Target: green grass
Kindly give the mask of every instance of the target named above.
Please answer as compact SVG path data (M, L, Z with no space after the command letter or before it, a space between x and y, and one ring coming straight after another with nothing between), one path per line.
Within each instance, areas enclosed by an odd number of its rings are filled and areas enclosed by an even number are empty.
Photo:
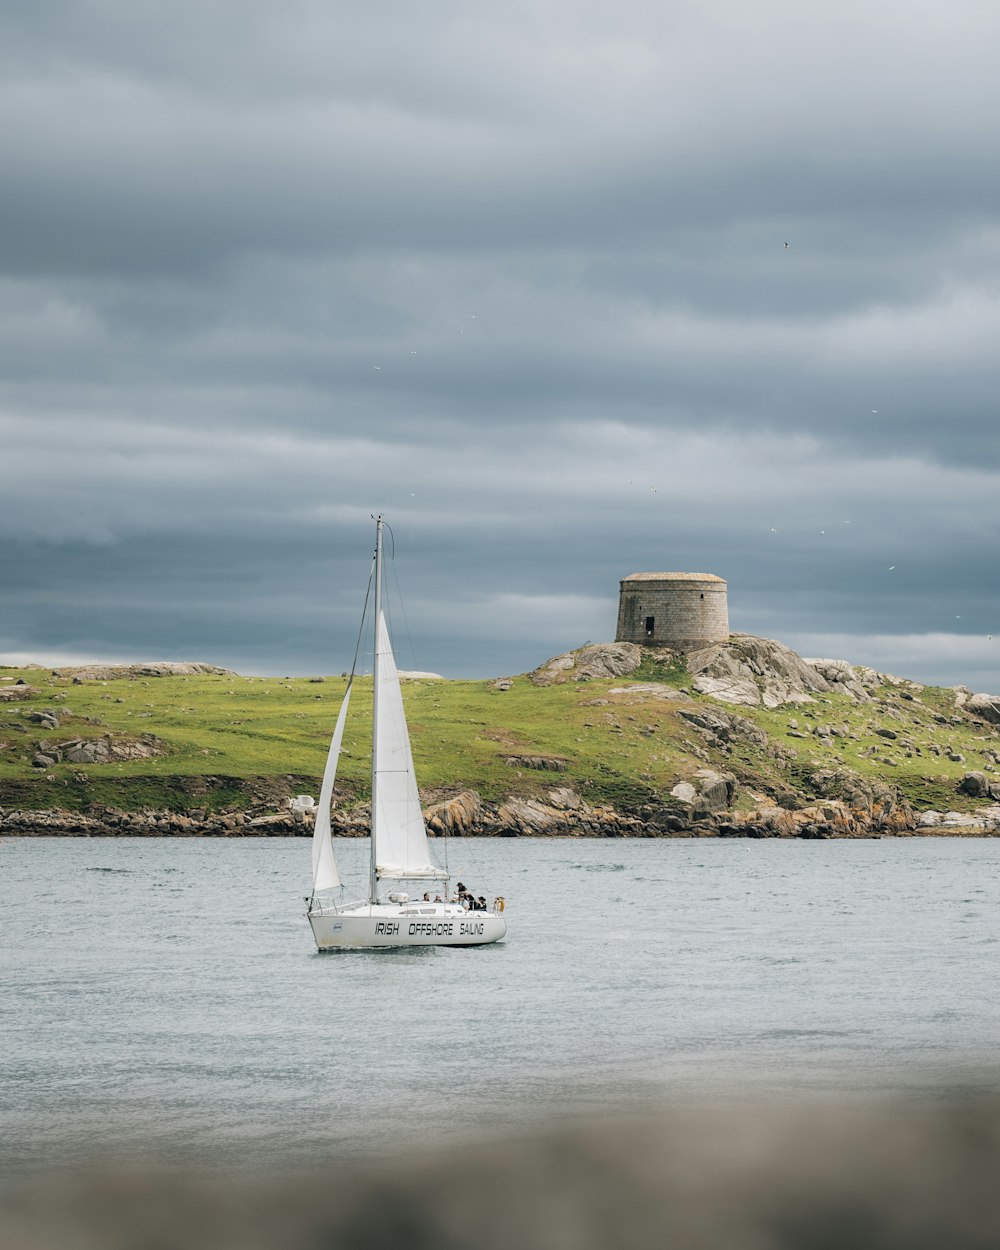
M845 695L819 695L815 704L769 710L730 708L766 729L771 742L764 748L736 739L729 754L706 747L703 739L677 712L682 705L637 692L610 697L609 690L643 681L690 688L690 676L681 664L648 657L630 677L538 687L522 676L505 692L488 681L407 681L403 688L418 778L424 795L433 799L467 787L496 802L511 794L540 797L555 786L572 786L593 803L608 803L624 813L667 803L671 786L706 765L734 772L742 785L737 807L753 806L748 789L777 797L802 792L803 781L818 767L849 766L861 775L895 784L918 808L965 809L976 805L955 792L962 773L988 764L981 751L1000 746L1000 735L972 721L940 726L933 715L955 715L953 692L928 688L912 703L888 686L877 692L878 703L856 705ZM301 790L317 793L328 744L346 682L341 678L310 680L210 675L72 683L44 672L5 669L4 677L23 676L38 692L30 701L0 706L0 805L33 807L212 810L266 803ZM153 734L164 743L165 753L152 759L83 766L64 763L42 772L30 766L35 741L108 735L123 740ZM357 681L338 777L341 801L364 800L369 793L370 678ZM806 732L816 723L842 724L859 738L835 738L831 744L788 736L792 719ZM565 772L545 772L506 763L508 756L549 755L566 761ZM27 712L52 707L66 718L55 732L29 722ZM913 743L912 756L874 732L887 724ZM962 764L929 753L932 742L952 746L966 758ZM859 753L874 744L880 751L870 758ZM706 707L728 708L699 697Z

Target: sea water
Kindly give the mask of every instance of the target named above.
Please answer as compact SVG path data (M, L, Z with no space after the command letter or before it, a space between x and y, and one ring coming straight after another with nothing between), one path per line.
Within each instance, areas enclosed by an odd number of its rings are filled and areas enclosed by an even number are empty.
M484 948L315 953L303 903L309 875L309 843L298 839L122 839L0 839L2 938L0 1174L9 1179L107 1157L286 1169L385 1151L403 1153L520 1129L553 1117L634 1108L679 1099L934 1097L957 1091L1000 1091L996 1046L1000 1033L1000 841L972 839L891 839L867 841L617 840L453 840L447 845L452 874L478 894L507 896L508 941ZM362 878L366 841L339 844L338 857Z

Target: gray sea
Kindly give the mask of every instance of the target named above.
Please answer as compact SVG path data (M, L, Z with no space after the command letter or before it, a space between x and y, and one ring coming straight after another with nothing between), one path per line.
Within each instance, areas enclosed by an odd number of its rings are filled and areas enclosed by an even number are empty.
M1000 841L953 839L846 841L732 841L456 840L449 844L451 872L479 893L507 896L508 941L494 947L315 954L304 912L310 849L306 840L3 839L0 843L2 938L0 1174L9 1179L109 1156L283 1169L528 1127L540 1120L693 1099L936 1097L1000 1088ZM337 856L360 874L367 842L347 842Z

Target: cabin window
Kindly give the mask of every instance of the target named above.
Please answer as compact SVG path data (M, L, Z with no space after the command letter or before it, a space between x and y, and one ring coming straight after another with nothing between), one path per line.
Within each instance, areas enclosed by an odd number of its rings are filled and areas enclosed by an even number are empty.
M645 617L645 633L648 638L653 637L654 633L655 619L652 615Z

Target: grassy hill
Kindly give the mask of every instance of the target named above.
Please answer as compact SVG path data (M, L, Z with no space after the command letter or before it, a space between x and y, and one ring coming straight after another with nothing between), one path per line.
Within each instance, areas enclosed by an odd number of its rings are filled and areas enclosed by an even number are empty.
M734 778L733 811L771 803L794 809L815 798L815 771L847 768L864 780L888 784L917 810L970 811L984 803L957 788L970 769L992 774L999 761L1000 731L963 711L955 691L887 679L870 682L870 699L862 703L835 689L812 695L809 704L733 708L697 691L683 660L645 652L640 667L624 676L537 684L525 674L502 690L495 681L405 681L404 695L422 796L429 802L469 789L496 804L510 797L542 799L556 785L572 788L588 803L631 813L679 807L670 790L709 767ZM26 697L0 703L0 808L137 811L151 808L191 813L279 806L290 793L317 792L330 734L346 684L342 678L263 678L221 674L81 680L36 669L2 669L0 693L20 679L31 688ZM340 807L368 799L369 678L359 680L338 779ZM100 747L95 762L61 761L33 767L39 753L68 743ZM692 722L700 710L707 718L733 716L744 728L726 736Z

